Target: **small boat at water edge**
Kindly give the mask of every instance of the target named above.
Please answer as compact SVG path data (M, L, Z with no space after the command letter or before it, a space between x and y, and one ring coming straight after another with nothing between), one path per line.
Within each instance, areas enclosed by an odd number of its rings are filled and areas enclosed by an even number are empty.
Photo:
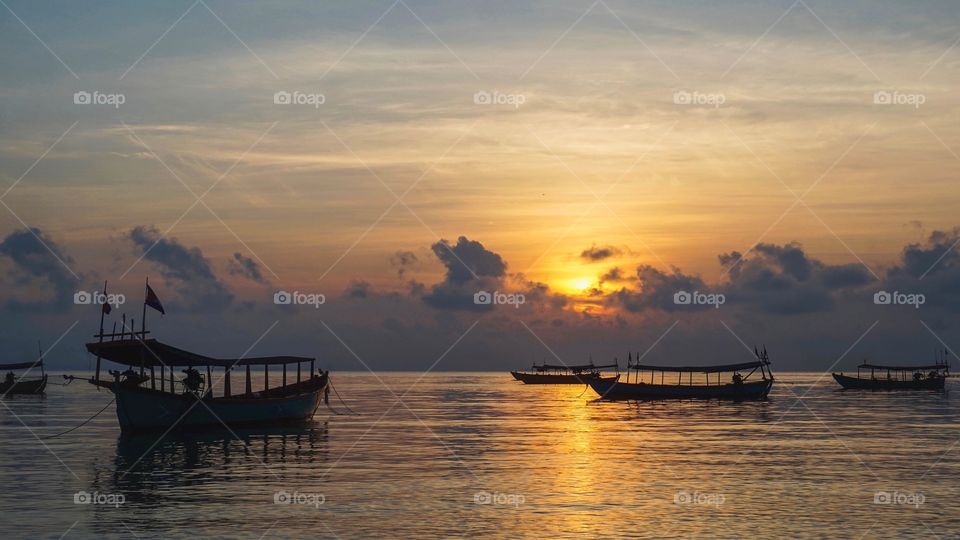
M865 362L857 366L857 377L846 376L842 373L832 373L833 378L846 390L916 390L943 391L945 387L945 381L949 374L949 364L947 360L948 351L944 350L942 354L934 364L909 366L894 366L875 364ZM870 378L863 377L860 370L870 369ZM885 377L879 378L875 377L877 371L885 372Z
M718 399L739 401L765 399L772 388L774 378L769 368L770 363L765 347L762 353L755 350L757 357L756 361L724 365L702 366L659 366L628 363L627 382L592 380L587 382L603 400L651 400L674 399ZM678 378L675 384L666 382L665 373L676 373ZM693 373L702 373L706 378L694 385ZM721 373L732 373L729 383L722 382ZM748 380L758 369L760 373L760 380ZM650 370L649 382L642 380L642 373ZM635 371L635 382L630 382L631 369ZM711 374L716 374L716 383L712 382ZM750 370L745 376L739 372ZM684 374L688 375L685 385ZM659 372L659 383L656 376Z
M110 310L105 306L101 313L100 332L94 336L98 341L86 344L87 351L97 356L95 376L85 380L96 386L111 391L115 396L118 421L123 432L213 426L276 425L309 421L327 394L330 373L316 370L314 358L287 356L227 359L212 358L180 349L148 337L144 323L138 333L132 320L128 328L125 317L120 332L103 332L103 315ZM237 394L231 393L231 372L238 367L245 367L245 391ZM101 378L101 359L127 366L125 371L110 371L111 379ZM223 395L214 397L212 368L223 368ZM263 365L263 390L254 391L251 378L251 368ZM164 312L156 294L147 285L144 314L147 306ZM270 388L270 366L282 366L281 386ZM288 383L288 367L296 363L296 381ZM175 381L175 368L181 368L185 376ZM307 364L310 370L304 378L301 366ZM206 377L197 369L206 366ZM69 381L78 378L64 375Z
M44 371L42 350L37 360L32 362L0 364L0 371L7 371L6 375L0 384L0 396L15 395L44 394L47 383L47 376ZM38 377L26 377L32 369L39 367L41 375ZM24 375L18 377L13 372L20 370L27 370Z
M591 380L598 380L617 381L619 377L619 364L598 365L591 364L569 366L544 364L540 365L533 364L531 371L510 371L511 375L517 380L527 384L586 384ZM602 369L617 368L617 375L604 377L600 374Z

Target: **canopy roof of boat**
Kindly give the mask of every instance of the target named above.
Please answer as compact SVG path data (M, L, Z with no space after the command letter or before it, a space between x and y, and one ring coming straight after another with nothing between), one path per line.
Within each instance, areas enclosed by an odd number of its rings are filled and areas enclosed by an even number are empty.
M160 342L154 339L126 339L122 340L89 343L85 346L89 352L110 361L131 366L157 367L162 366L172 367L179 366L205 366L224 367L254 365L274 365L313 361L315 358L288 356L280 356L232 359L223 359L208 357L180 349Z
M937 370L943 370L948 369L948 365L943 363L939 364L918 365L912 366L891 366L865 363L859 364L858 368L865 369L870 369L896 371L914 371Z
M38 360L30 362L13 363L5 364L0 364L0 370L10 370L27 369L33 367L39 367L43 365L43 359L38 359Z
M767 360L758 360L756 361L724 365L702 366L663 366L636 364L631 364L629 368L641 370L669 372L689 372L712 373L737 371L760 367L771 363Z
M533 365L534 369L541 370L553 369L560 370L580 371L607 368L614 368L618 367L618 364L596 365L592 364L580 365L555 365L551 364Z

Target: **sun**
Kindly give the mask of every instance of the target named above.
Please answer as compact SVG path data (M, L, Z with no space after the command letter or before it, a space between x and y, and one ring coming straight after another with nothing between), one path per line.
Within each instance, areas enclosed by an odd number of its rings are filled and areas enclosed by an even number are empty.
M582 278L577 278L571 281L571 284L575 290L580 291L586 290L591 286L592 280L586 277L580 277Z

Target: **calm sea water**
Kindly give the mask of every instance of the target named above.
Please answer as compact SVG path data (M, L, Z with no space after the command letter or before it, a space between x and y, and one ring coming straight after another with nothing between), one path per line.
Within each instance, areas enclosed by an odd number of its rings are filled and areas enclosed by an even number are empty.
M331 396L331 405L340 415L322 407L311 426L243 431L212 430L190 435L120 437L113 406L81 429L59 438L44 438L78 424L106 405L112 396L85 383L49 387L47 398L6 398L0 406L0 505L0 538L81 537L156 538L204 536L247 538L359 538L376 536L422 538L470 536L558 538L574 537L725 538L790 537L821 538L960 538L960 402L950 393L840 393L831 378L813 374L779 374L769 401L754 403L686 402L590 403L593 393L581 386L525 386L503 373L390 373L334 373L333 383L355 415ZM76 504L87 493L100 504ZM276 504L276 498L294 500L296 504Z

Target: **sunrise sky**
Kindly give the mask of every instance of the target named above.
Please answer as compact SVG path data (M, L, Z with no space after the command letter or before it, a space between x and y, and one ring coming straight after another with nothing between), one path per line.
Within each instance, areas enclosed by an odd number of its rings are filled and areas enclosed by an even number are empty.
M960 71L960 14L952 2L925 2L922 14L899 2L670 2L421 2L410 0L347 3L183 1L146 6L122 1L83 9L75 3L6 0L0 11L0 202L0 263L5 272L6 338L26 352L38 338L51 343L75 320L82 321L65 342L62 363L95 325L95 313L75 307L67 296L107 280L137 299L146 275L183 315L166 317L167 333L200 345L214 322L241 328L230 347L205 344L208 354L240 354L275 320L286 320L273 344L340 358L344 368L357 358L341 349L340 337L373 366L387 352L427 366L480 318L459 297L484 287L543 293L522 310L487 314L473 344L447 368L499 368L559 355L569 360L646 350L676 319L686 321L688 336L713 335L683 354L725 348L728 357L744 353L739 342L782 341L794 369L830 364L888 312L868 313L871 294L908 274L931 298L926 312L897 311L911 321L902 351L927 350L951 342L956 275L942 276L943 289L926 289L938 274L955 269L960 135L957 118ZM677 316L651 300L665 275L691 286L727 291L733 309L723 320L706 311ZM323 292L331 299L321 325L274 312L271 295L279 289ZM824 335L807 355L798 351L797 316L822 322ZM750 287L747 276L769 264L794 286ZM74 103L77 91L122 96L122 105ZM275 104L276 92L322 97L322 103ZM854 317L837 306L854 297L864 301ZM204 309L213 306L231 313L212 323ZM456 266L470 266L477 273L458 282ZM821 288L808 291L810 276L822 271ZM832 272L851 278L837 286Z

